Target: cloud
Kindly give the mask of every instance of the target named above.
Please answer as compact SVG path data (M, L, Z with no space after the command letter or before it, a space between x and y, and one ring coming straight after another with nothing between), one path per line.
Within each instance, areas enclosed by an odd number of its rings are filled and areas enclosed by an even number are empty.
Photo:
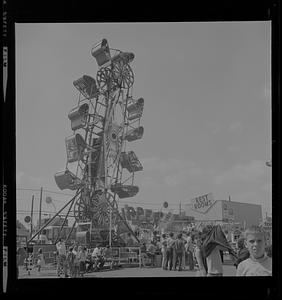
M218 185L223 184L232 184L245 182L247 183L260 181L259 180L264 176L265 172L265 163L261 161L255 160L254 160L246 164L242 164L234 166L224 172L214 177L214 183Z

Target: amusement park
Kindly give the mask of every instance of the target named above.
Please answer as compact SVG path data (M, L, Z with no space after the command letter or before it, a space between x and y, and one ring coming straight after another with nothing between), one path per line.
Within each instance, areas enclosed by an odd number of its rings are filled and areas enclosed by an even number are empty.
M163 277L236 276L237 268L241 261L248 259L249 255L244 246L244 232L251 226L257 226L265 235L266 252L268 257L272 257L272 218L263 212L261 202L245 201L229 195L221 197L207 185L191 190L191 198L188 184L182 191L185 197L179 192L174 194L178 187L177 179L185 185L185 176L197 177L205 172L186 161L188 171L184 171L176 158L168 163L181 169L177 174L183 178L163 175L170 164L160 164L157 168L157 158L142 156L142 143L147 122L144 121L147 113L158 123L158 115L149 110L144 109L147 96L139 94L140 90L134 89L138 78L133 67L138 56L130 50L114 49L110 39L103 38L89 49L91 61L95 65L96 74L82 74L71 80L70 84L76 97L65 102L69 106L64 125L70 133L60 137L64 144L65 158L62 154L52 166L62 164L50 175L58 191L51 191L39 184L40 189L32 190L40 193L39 199L32 196L31 210L17 211L18 216L22 213L24 221L17 219L17 275L19 279L40 278L117 277ZM155 198L149 194L138 198L144 186L150 187L155 185L159 203L154 209L138 200ZM158 182L158 177L151 174L141 180L139 175L146 172L147 165L152 170L158 168L163 176ZM225 184L234 174L224 177L214 176L214 186L218 187L221 180ZM211 248L216 250L215 258L218 268L214 273L211 269L214 263L208 263L212 252ZM172 143L175 135L164 133L165 144L159 147L166 151L166 143ZM171 188L168 196L157 183L164 179L167 187ZM46 213L42 208L42 204L53 207L54 211ZM229 131L240 130L240 124L235 124ZM38 199L40 209L35 212L34 208L37 204ZM156 129L157 134L162 135L163 124L160 130ZM183 152L189 152L188 141ZM60 199L54 199L52 193L59 195ZM248 167L240 167L239 171L245 171ZM50 144L54 136L50 135L48 139ZM251 165L253 169L257 172L257 165ZM267 268L263 274L271 274ZM205 147L199 147L199 153ZM177 152L178 146L172 148ZM169 123L169 119L161 122ZM241 251L245 256L242 260Z

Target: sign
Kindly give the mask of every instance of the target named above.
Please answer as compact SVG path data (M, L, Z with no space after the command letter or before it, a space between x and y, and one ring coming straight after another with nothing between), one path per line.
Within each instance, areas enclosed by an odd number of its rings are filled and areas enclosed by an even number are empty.
M24 219L25 222L28 223L31 221L31 217L30 216L26 216Z
M161 221L165 223L172 221L173 217L173 215L172 211L169 211L168 213L164 215Z
M209 208L213 205L215 201L213 198L212 192L208 194L204 195L191 199L192 209L200 213L201 213L205 214Z
M47 205L48 204L52 203L52 198L49 196L47 196L45 202L46 200Z

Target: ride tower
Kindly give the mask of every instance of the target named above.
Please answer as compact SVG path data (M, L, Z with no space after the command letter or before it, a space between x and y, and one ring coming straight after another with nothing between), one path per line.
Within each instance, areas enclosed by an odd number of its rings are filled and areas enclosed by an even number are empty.
M93 243L98 242L108 243L112 246L121 242L119 235L125 231L131 232L132 236L139 242L137 238L118 209L118 199L133 197L138 193L139 189L134 183L135 173L144 169L135 152L127 148L130 143L142 138L144 130L140 123L143 112L144 98L134 98L132 94L132 87L134 83L134 75L130 65L134 59L134 54L110 48L107 39L103 39L92 48L91 53L98 66L96 79L88 75L84 75L72 83L78 91L78 103L68 114L72 134L65 138L66 154L66 165L64 170L56 173L54 177L57 185L62 190L67 189L75 191L75 195L69 203L69 208L66 219L72 210L75 218L73 229L77 225L77 237L86 239Z

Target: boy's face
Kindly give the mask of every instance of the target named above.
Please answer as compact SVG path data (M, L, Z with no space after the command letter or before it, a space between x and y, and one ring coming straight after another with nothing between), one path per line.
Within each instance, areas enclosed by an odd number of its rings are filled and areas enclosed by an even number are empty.
M259 258L263 256L265 252L265 241L264 234L262 233L248 233L248 234L245 241L245 245L249 251L250 252L250 256L255 258Z

